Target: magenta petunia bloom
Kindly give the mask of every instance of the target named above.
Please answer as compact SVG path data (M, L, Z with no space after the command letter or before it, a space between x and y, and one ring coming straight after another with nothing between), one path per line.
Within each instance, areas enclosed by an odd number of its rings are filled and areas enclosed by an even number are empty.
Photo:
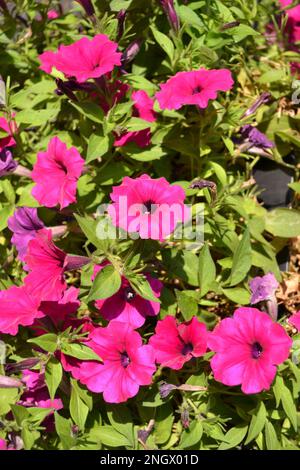
M165 178L153 179L149 176L145 174L135 179L125 177L120 186L113 187L113 191L110 196L113 202L108 208L108 212L115 226L119 227L130 233L138 232L142 239L164 240L174 231L178 222L187 222L190 218L190 211L184 204L185 194L184 190L178 185L170 185Z
M24 261L29 241L35 238L38 231L45 227L43 222L39 219L36 208L22 207L18 207L15 211L13 215L8 220L8 227L13 233L11 240L12 244L15 245L18 252L18 258L22 261Z
M131 287L128 281L125 277L122 277L122 283L118 292L109 298L95 301L95 305L105 319L110 321L115 320L126 323L133 328L138 328L144 324L147 316L157 316L160 310L160 303L144 299L137 294ZM147 279L152 289L155 296L159 298L163 285L159 280L147 275ZM95 276L104 266L94 266L94 271L93 280Z
M300 330L300 311L297 312L288 318L289 323L295 327L299 332Z
M107 73L111 72L115 66L121 65L121 53L117 52L118 44L109 40L107 36L103 34L99 34L91 39L84 37L69 46L61 45L57 52L47 51L39 56L41 63L40 68L47 73L51 73L53 66L67 77L75 77L80 84L91 78L97 78L102 76Z
M16 335L18 332L18 326L28 326L33 324L36 319L44 316L43 312L41 312L39 308L40 304L40 300L30 292L32 291L25 286L18 287L14 286L4 291L0 291L0 332L5 334Z
M30 272L25 279L26 286L28 286L32 293L44 301L55 301L60 300L67 286L64 277L65 266L67 255L53 243L51 230L43 229L36 234L35 239L30 240L28 244L28 250L25 257L25 261Z
M22 381L26 384L26 389L18 403L19 404L26 407L30 407L49 408L55 410L59 410L63 408L63 404L61 399L57 398L51 399L45 382L45 374L38 371L24 370L22 374Z
M275 294L275 292L279 286L279 284L275 277L273 273L269 273L261 277L258 276L252 279L249 283L250 288L251 292L251 304L255 304L262 301L269 300L273 298Z
M293 44L297 42L300 41L300 5L298 5L285 11L288 17L287 26L286 24L286 29L289 34L289 41L292 45ZM279 0L280 3L283 8L292 4L294 0Z
M80 301L78 300L79 290L73 286L63 292L61 299L54 301L42 301L39 309L44 314L43 318L39 319L33 324L32 328L37 335L44 334L49 331L52 331L54 326L59 331L65 330L70 324L70 322L76 322L76 318L71 315L76 313L80 305Z
M46 152L39 152L36 163L31 174L32 178L37 184L32 190L32 194L41 205L48 207L54 207L59 204L61 210L70 204L76 202L76 196L77 182L82 173L84 161L75 147L67 148L66 144L61 141L58 137L54 137L50 141Z
M196 105L202 108L207 108L210 99L211 100L217 99L217 91L227 91L231 89L234 83L230 70L225 69L215 70L207 70L203 68L198 70L179 72L165 83L160 85L161 90L155 95L158 101L161 109L177 110L178 109L185 105Z
M140 90L132 93L132 99L134 103L133 110L133 116L138 117L148 122L153 122L156 120L156 116L154 110L153 111L154 101L148 95L145 91ZM120 136L116 138L114 142L114 146L122 147L131 142L133 142L138 146L142 148L147 147L151 142L151 131L149 127L140 131L130 132L125 132Z
M0 451L7 450L8 450L7 444L5 440L0 438Z
M149 343L153 348L156 361L164 367L168 367L177 370L181 369L186 362L195 357L199 357L204 355L207 349L207 345L208 333L205 325L199 321L195 316L190 321L178 324L175 318L168 315L163 320L158 322L155 330L155 334L150 338Z
M0 139L0 151L1 151L7 147L11 147L16 145L16 141L13 137L13 132L16 132L16 126L14 122L13 122L9 125L8 121L3 117L0 117L0 129L8 134L1 138Z
M56 10L52 9L47 12L47 17L49 20L53 20L59 18L60 15L59 14Z
M276 367L288 358L292 342L283 327L274 321L266 314L255 308L243 308L236 309L233 318L223 319L208 338L208 347L217 354L210 360L215 380L229 386L241 385L242 391L246 394L253 394L269 389L276 374Z
M119 403L124 402L138 393L140 386L145 385L150 385L152 381L152 376L156 369L154 361L154 353L152 347L148 345L143 345L141 336L128 325L124 323L113 321L105 328L95 328L90 335L91 340L88 344L99 356L103 360L103 364L93 361L88 361L82 362L80 369L76 374L81 383L85 384L90 391L98 393L103 392L103 397L106 402L111 403Z

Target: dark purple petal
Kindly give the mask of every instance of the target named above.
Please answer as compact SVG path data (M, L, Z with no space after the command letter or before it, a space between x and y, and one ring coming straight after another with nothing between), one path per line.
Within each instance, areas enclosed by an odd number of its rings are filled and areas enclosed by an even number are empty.
M15 170L17 166L17 162L13 159L12 153L6 148L0 152L0 178L1 176L5 176L7 175Z
M265 135L256 128L252 126L249 124L243 126L240 130L241 135L245 143L246 140L254 146L258 147L259 148L273 148L275 145L272 141L268 139Z
M24 259L29 241L35 238L37 231L44 228L43 222L39 219L36 208L22 207L16 209L13 216L9 218L8 223L8 227L14 234L11 240L11 242L15 245L18 252L18 256L21 261L24 261Z
M160 0L161 5L165 12L171 27L172 27L174 31L178 31L180 27L179 19L175 9L174 2L174 0Z
M91 1L92 0L74 0L77 1L83 7L88 17L94 15L95 12L94 7Z

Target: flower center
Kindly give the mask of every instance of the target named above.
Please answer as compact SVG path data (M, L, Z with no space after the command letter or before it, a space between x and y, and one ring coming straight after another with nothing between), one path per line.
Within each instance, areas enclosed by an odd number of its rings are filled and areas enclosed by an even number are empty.
M126 301L131 302L136 296L136 294L131 287L125 287L124 292L125 297Z
M66 175L68 172L68 171L66 167L61 161L55 160L56 165L58 166L60 170L62 170Z
M184 344L181 351L182 355L186 356L187 355L193 351L193 345L190 343L184 343Z
M121 359L121 363L122 367L126 369L130 363L130 359L126 351L125 351L120 354Z
M251 349L251 354L254 359L258 359L263 351L263 349L260 343L256 342L252 344Z
M149 200L143 203L143 214L147 215L152 214L154 213L156 209L156 205L153 200Z
M192 92L193 95L200 93L203 89L201 86L198 86L194 88Z

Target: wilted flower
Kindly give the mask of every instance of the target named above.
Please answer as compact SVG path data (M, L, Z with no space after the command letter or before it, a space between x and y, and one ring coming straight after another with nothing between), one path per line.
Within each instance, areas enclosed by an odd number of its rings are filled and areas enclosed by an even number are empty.
M131 62L136 56L139 53L142 42L140 39L136 39L127 47L122 56L121 61L123 66L124 66Z
M251 304L255 304L262 301L272 298L275 292L279 286L279 284L275 277L273 273L269 273L261 277L259 276L252 279L249 283L251 291Z
M124 28L126 16L127 13L125 9L123 9L119 11L117 15L118 24L117 39L118 40L122 37L124 32Z
M159 384L159 392L162 399L167 398L172 391L177 389L176 385L170 384L164 381Z
M255 101L251 106L252 107L248 108L242 116L241 119L245 118L255 113L260 106L269 102L271 97L271 94L268 92L263 92Z
M256 147L265 149L272 148L276 145L270 140L261 132L255 127L249 124L248 124L241 127L240 132L241 135L244 143L249 145L249 149L251 147Z
M18 164L13 158L12 154L9 149L5 148L0 151L0 177L5 176L13 172L16 168Z
M39 219L36 208L22 207L18 207L15 211L13 215L8 220L8 226L10 230L14 233L10 241L15 245L18 252L18 256L21 261L24 261L29 241L35 238L38 231L44 228L44 223Z

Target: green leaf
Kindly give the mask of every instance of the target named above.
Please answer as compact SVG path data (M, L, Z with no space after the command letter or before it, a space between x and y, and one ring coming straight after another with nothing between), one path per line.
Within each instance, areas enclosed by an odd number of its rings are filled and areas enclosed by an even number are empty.
M77 383L75 380L71 379L71 388L70 409L70 413L73 420L78 426L80 430L84 430L86 420L88 415L89 409L88 407L81 398L80 393L79 395Z
M181 449L185 449L193 446L198 443L201 439L203 432L203 428L201 422L198 420L192 422L189 428L183 431L180 442L179 447Z
M251 297L250 293L246 288L242 287L233 287L235 288L230 288L222 289L223 294L230 300L235 303L242 305L248 305L250 302L250 297Z
M130 443L126 437L118 432L111 426L106 425L104 426L98 426L94 431L93 429L93 433L105 446L112 447L125 447L130 446Z
M216 277L216 269L215 264L211 256L209 247L207 243L205 243L200 252L199 259L199 279L200 293L203 297L209 290Z
M92 288L89 293L87 301L90 302L94 300L103 299L108 298L115 294L120 289L121 285L121 277L119 273L115 269L113 265L108 265L101 269L97 274L93 282Z
M243 440L247 432L248 426L246 425L240 425L230 429L225 435L223 440L227 442L222 442L218 449L219 450L225 450L233 448L238 446Z
M76 442L76 441L72 434L72 421L63 417L56 412L54 414L56 431L61 441L63 448L63 449L67 450L74 446Z
M62 343L61 346L61 351L65 354L78 359L85 360L101 361L101 359L92 349L85 345L81 343Z
M267 213L265 220L266 230L275 236L286 238L292 238L296 237L300 235L300 212L296 210L285 208L277 208Z
M246 441L245 440L245 445L246 445L256 438L264 428L266 422L267 414L265 406L262 401L258 404L258 405L252 417L249 427L249 429Z
M183 316L185 321L190 321L193 316L197 315L198 311L198 303L196 299L190 294L188 292L190 291L178 291L177 289L176 294L178 305L178 306Z
M163 444L167 442L171 436L174 419L173 411L172 406L168 403L167 403L159 407L158 407L155 420L154 435L156 445L157 444Z
M58 340L57 335L53 334L54 333L50 333L37 337L39 338L33 338L28 340L28 343L32 343L35 344L43 349L48 352L52 353L56 351L58 344Z
M10 410L12 405L17 401L19 395L19 391L17 388L7 389L0 388L0 416L2 415L6 415Z
M251 251L250 234L248 229L246 229L241 240L238 245L237 249L233 256L233 263L231 273L229 280L230 286L234 286L244 280L251 267L252 262L251 255Z
M83 217L76 214L74 214L77 221L81 229L86 236L89 242L90 242L96 247L104 250L106 247L105 241L102 240L97 237L97 229L98 221L95 220L90 217L87 216Z
M108 418L111 424L116 431L126 437L130 443L131 447L135 447L135 441L133 421L133 417L130 410L126 405L122 404L116 405L109 405L107 411Z
M111 138L108 136L101 136L94 134L92 134L89 140L87 152L87 156L86 161L88 163L102 156L109 151L111 144Z
M25 110L18 112L15 119L16 119L17 124L25 124L35 126L41 126L46 124L50 121L54 121L56 118L60 110L59 108L50 108L52 109L36 110Z
M133 117L128 121L127 121L125 126L126 126L127 131L132 132L140 131L146 129L150 128L152 125L153 124L149 122L144 119L142 119L137 117Z
M155 295L148 281L144 275L142 274L135 274L125 273L125 275L131 286L138 295L147 300L155 302L160 303L160 301Z
M268 450L279 450L280 446L279 442L277 438L276 432L271 422L267 421L265 425L265 436L266 446Z
M297 430L297 410L291 393L289 389L284 385L283 386L283 393L281 397L281 400L283 408L293 427L296 432Z
M56 359L57 358L51 357L49 361L47 362L45 372L45 380L49 391L50 397L53 400L55 396L56 391L62 379L62 368L61 363Z
M169 37L159 31L153 26L150 26L151 30L156 41L165 52L168 56L171 62L173 61L175 49L174 48L173 42L169 39Z
M70 101L70 104L79 111L79 113L84 115L86 117L92 121L97 123L101 123L103 122L104 114L102 109L96 104L91 102L81 103L75 103Z
M236 43L240 42L249 36L258 36L261 34L249 26L244 24L241 24L236 27L229 29L227 34L229 34L229 31L233 36L234 40Z

